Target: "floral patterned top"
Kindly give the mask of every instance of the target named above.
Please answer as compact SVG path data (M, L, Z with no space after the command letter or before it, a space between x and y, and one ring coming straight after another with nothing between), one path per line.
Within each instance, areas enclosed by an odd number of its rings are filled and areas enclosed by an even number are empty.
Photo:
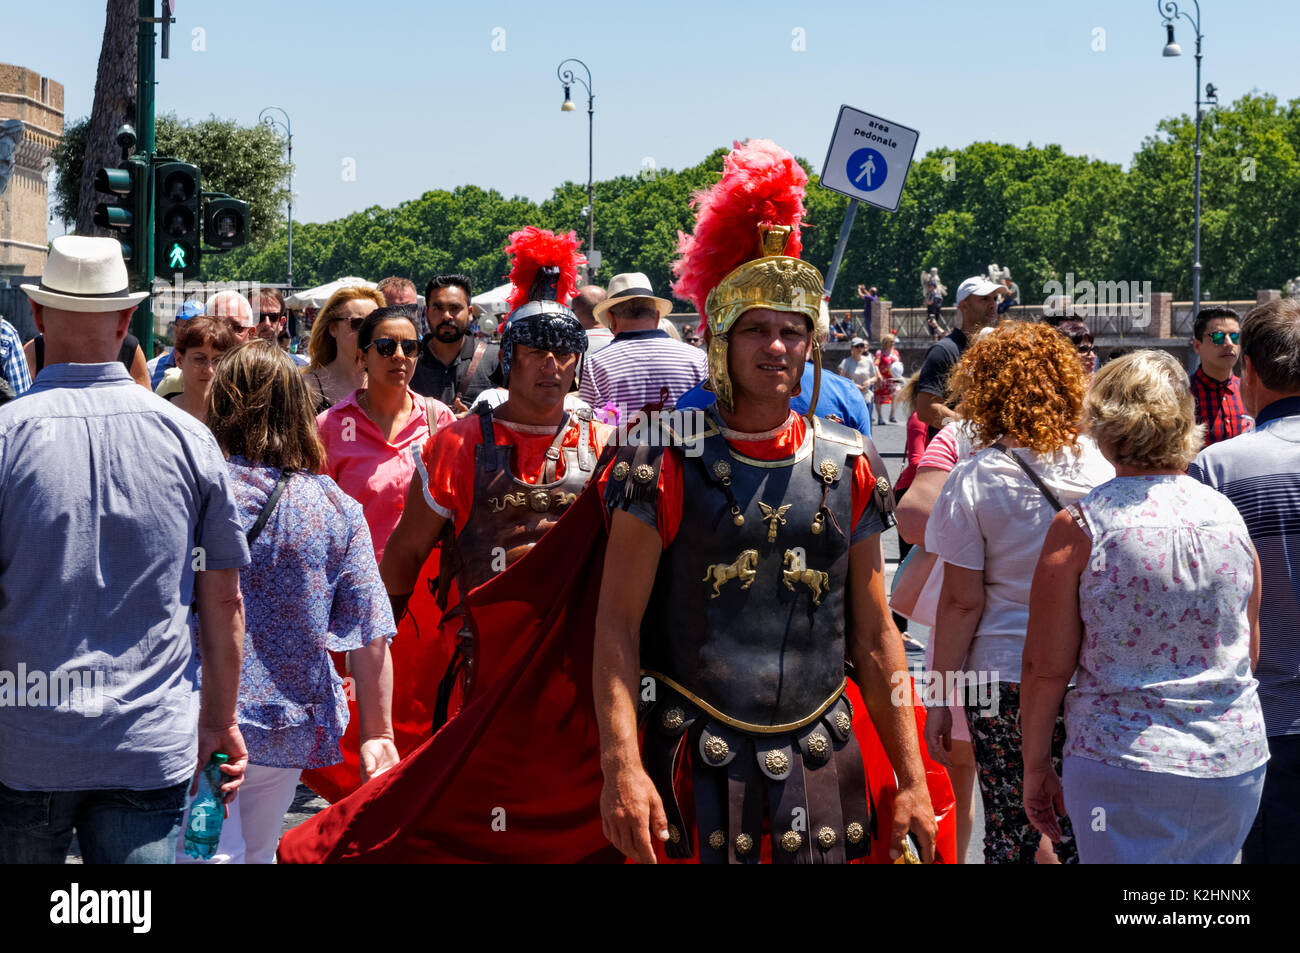
M1256 681L1251 672L1247 607L1253 586L1253 549L1246 526L1228 498L1187 476L1118 477L1099 486L1071 507L1092 537L1092 552L1079 584L1083 633L1076 687L1066 698L1067 753L1113 766L1193 777L1233 777L1253 770L1268 761L1268 748Z
M396 635L390 603L379 576L369 532L360 506L326 476L298 472L290 478L272 515L250 549L251 562L239 572L245 608L245 642L236 716L253 764L310 770L341 761L339 743L348 723L347 695L328 653L361 648L376 637ZM274 467L254 465L236 455L229 460L233 492L243 527L252 527L281 473Z

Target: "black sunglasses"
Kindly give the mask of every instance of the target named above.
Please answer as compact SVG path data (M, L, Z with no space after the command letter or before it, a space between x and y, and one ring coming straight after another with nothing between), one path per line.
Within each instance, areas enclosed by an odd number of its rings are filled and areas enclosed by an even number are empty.
M1076 347L1077 352L1081 354L1091 354L1095 352L1094 346L1090 344L1078 344Z
M284 317L284 312L261 312L259 315L260 320L263 320L273 322L277 322Z
M351 317L349 318L340 316L333 319L335 322L348 320L350 328L353 332L359 332L366 318L362 317Z
M1217 331L1213 332L1209 332L1208 336L1214 345L1221 345L1225 342L1225 337L1229 338L1233 344L1238 344L1240 335L1240 332L1230 332Z
M380 338L372 341L362 349L364 351L373 346L379 355L384 358L390 358L394 356L399 342L390 338ZM419 342L413 339L405 339L400 342L403 354L407 358L412 358L417 355L419 348Z

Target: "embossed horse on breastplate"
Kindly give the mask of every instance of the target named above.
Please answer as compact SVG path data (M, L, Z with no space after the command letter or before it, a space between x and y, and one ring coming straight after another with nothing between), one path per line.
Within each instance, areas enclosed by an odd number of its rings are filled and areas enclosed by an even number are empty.
M735 562L728 565L720 563L710 564L702 581L714 583L711 598L716 598L720 593L720 587L727 582L736 579L742 580L741 589L748 589L756 577L757 551L753 549L743 550Z
M793 550L787 550L784 557L783 582L790 591L795 591L795 583L802 583L808 586L813 593L813 606L820 606L820 598L823 591L829 589L829 576L827 572L810 569L805 567L799 553Z

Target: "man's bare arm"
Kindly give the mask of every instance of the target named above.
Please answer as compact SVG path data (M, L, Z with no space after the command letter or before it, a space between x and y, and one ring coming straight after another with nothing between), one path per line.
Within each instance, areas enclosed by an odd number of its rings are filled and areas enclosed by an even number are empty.
M425 499L422 482L418 472L412 480L402 515L387 544L379 568L386 591L393 597L409 596L413 590L420 571L442 532L447 519L432 510Z
M248 756L236 719L236 710L245 634L244 612L238 569L200 571L195 574L195 590L198 603L199 635L202 663L198 741L198 761L192 793L199 774L213 753L220 752L228 754L228 761L223 770L228 779L223 785L224 800L230 801L241 783Z
M873 724L898 778L891 839L891 858L900 857L904 838L909 829L917 838L925 863L933 862L938 835L921 757L910 695L905 696L907 704L899 706L892 703L896 685L907 678L907 662L902 640L893 622L884 591L883 557L879 535L854 543L849 555L847 651L856 671L857 680Z
M642 618L650 596L663 545L657 531L622 510L613 513L598 606L593 657L593 691L600 736L601 764L605 782L601 797L602 826L606 837L627 856L643 863L654 863L651 832L662 840L667 838L667 819L660 799L642 765L637 738L637 701L640 683L639 635Z
M915 411L919 419L927 425L936 429L941 429L947 422L959 416L956 411L950 408L937 396L924 391L918 391L915 400Z

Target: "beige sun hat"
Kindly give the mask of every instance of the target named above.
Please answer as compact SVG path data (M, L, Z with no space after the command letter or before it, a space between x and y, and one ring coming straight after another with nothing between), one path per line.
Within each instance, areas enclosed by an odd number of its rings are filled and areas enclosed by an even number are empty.
M95 313L118 311L134 306L149 296L149 292L131 292L120 243L116 239L66 235L54 238L39 285L26 283L20 286L32 301L43 306L74 312Z
M602 317L609 308L635 298L645 298L653 301L661 319L671 313L673 305L670 300L656 296L646 275L639 273L626 273L613 276L607 290L607 297L601 302L593 307L593 317L601 323L607 325L607 320Z

